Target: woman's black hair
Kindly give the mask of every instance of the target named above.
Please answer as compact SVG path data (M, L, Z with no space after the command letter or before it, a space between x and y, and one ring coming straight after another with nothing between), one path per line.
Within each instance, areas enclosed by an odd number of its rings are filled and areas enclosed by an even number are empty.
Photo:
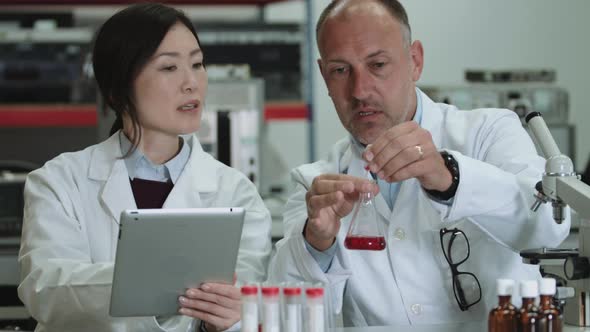
M135 79L157 49L171 27L177 23L181 23L188 28L200 44L196 31L189 18L180 10L158 3L140 3L128 7L120 11L107 20L98 31L95 39L92 58L94 74L99 88L106 105L116 112L116 119L110 131L111 135L123 128L123 114L127 114L133 123L133 147L124 155L126 156L136 149L141 137L141 133L136 106L133 87Z

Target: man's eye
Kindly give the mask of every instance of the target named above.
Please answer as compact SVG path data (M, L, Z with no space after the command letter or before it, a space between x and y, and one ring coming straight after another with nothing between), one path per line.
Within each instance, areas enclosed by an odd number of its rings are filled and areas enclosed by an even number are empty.
M346 68L344 67L337 67L332 70L332 72L338 74L342 74L346 72Z
M373 66L374 67L378 69L383 67L385 66L385 62L376 62L378 63L374 63Z

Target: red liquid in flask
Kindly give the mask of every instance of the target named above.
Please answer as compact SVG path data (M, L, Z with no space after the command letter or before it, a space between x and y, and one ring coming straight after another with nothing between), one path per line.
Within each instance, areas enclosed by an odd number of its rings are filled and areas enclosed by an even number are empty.
M371 250L375 251L384 250L386 246L385 238L382 236L347 236L344 242L346 248L353 250Z

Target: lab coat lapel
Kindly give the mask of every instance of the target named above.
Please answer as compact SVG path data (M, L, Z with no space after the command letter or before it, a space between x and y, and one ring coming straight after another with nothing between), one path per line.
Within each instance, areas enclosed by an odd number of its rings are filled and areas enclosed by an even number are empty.
M162 208L178 208L203 207L203 198L209 193L217 191L216 163L212 157L204 152L195 136L186 137L188 143L191 147L191 153L190 158L164 204Z
M421 123L421 127L429 131L432 137L435 146L439 149L441 148L443 141L443 137L441 129L442 119L443 114L439 106L433 101L425 94L421 91L419 91L422 99L422 110L423 110Z
M118 235L121 212L127 209L137 209L131 187L127 170L121 153L120 144L119 133L117 132L104 142L99 144L92 154L88 175L89 179L96 181L104 181L104 184L99 194L101 202L107 213L111 218L103 221L110 223L111 228L112 238L116 239ZM116 241L112 241L111 253L115 253Z

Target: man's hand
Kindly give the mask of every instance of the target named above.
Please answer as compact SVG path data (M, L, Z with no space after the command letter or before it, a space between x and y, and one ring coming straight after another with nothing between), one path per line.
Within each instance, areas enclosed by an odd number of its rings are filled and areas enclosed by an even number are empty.
M415 121L409 121L393 127L386 131L374 142L368 146L363 154L363 158L368 162L370 170L380 178L390 183L397 182L416 177L424 188L430 190L446 191L452 185L452 176L446 167L443 159L433 142L430 132L422 128Z
M232 285L217 283L205 283L199 288L190 288L179 299L180 307L179 312L184 315L199 319L205 322L205 327L211 332L225 330L232 326L240 320L241 301L240 298L240 290Z
M340 227L340 220L351 212L360 192L371 192L375 194L379 191L378 186L369 180L348 175L340 174L325 174L314 178L311 186L306 195L306 201L308 213L308 218L304 236L310 245L316 249L322 251L328 249L333 243Z

